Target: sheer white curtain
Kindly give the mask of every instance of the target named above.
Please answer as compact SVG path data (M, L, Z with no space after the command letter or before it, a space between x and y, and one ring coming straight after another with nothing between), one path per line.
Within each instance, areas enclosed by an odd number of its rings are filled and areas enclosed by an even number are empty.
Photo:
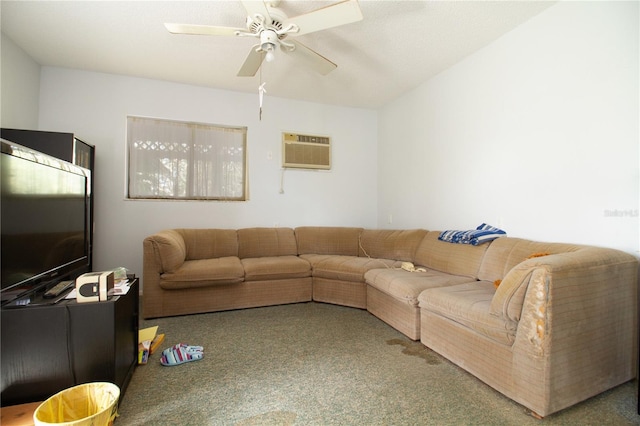
M129 116L127 120L129 177L128 190L128 198L210 199L217 200L246 200L246 128L235 128L204 124L137 117Z

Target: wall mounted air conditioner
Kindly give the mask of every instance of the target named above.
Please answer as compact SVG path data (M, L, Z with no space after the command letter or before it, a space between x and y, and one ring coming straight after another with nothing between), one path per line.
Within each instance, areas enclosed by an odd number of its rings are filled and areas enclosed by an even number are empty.
M282 133L283 143L282 150L283 164L283 168L327 169L331 169L331 138L324 136L319 136L290 133Z

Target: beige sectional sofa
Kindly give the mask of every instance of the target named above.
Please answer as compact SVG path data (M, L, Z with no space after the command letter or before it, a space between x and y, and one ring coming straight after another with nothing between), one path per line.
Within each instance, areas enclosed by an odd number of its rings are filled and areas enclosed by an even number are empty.
M365 309L412 339L418 340L539 416L549 415L634 378L637 370L637 301L638 259L618 250L571 244L541 243L506 236L477 246L439 241L440 232L421 230L377 230L352 227L301 227L297 228L177 229L159 232L144 239L143 316L148 318L311 301L337 304ZM403 262L412 262L419 271L410 272L400 267Z

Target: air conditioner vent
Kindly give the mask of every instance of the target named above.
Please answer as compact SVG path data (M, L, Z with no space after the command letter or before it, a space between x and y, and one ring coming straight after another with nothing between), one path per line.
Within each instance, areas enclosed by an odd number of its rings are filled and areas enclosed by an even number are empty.
M283 167L314 169L331 169L331 139L325 136L309 135L290 133L283 133Z

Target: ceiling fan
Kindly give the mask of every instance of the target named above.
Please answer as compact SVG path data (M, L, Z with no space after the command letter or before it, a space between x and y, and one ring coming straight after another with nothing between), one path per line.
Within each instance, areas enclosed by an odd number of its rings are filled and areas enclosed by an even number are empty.
M270 62L274 59L274 52L277 46L284 52L307 63L310 67L322 75L326 75L337 67L337 65L299 42L287 37L295 37L355 22L364 19L357 0L346 0L294 17L290 18L278 7L280 0L270 1L264 0L240 0L247 12L246 28L240 28L186 24L164 23L170 33L180 34L226 36L253 37L259 40L251 49L237 75L242 77L247 76L254 76L262 64L263 60Z

